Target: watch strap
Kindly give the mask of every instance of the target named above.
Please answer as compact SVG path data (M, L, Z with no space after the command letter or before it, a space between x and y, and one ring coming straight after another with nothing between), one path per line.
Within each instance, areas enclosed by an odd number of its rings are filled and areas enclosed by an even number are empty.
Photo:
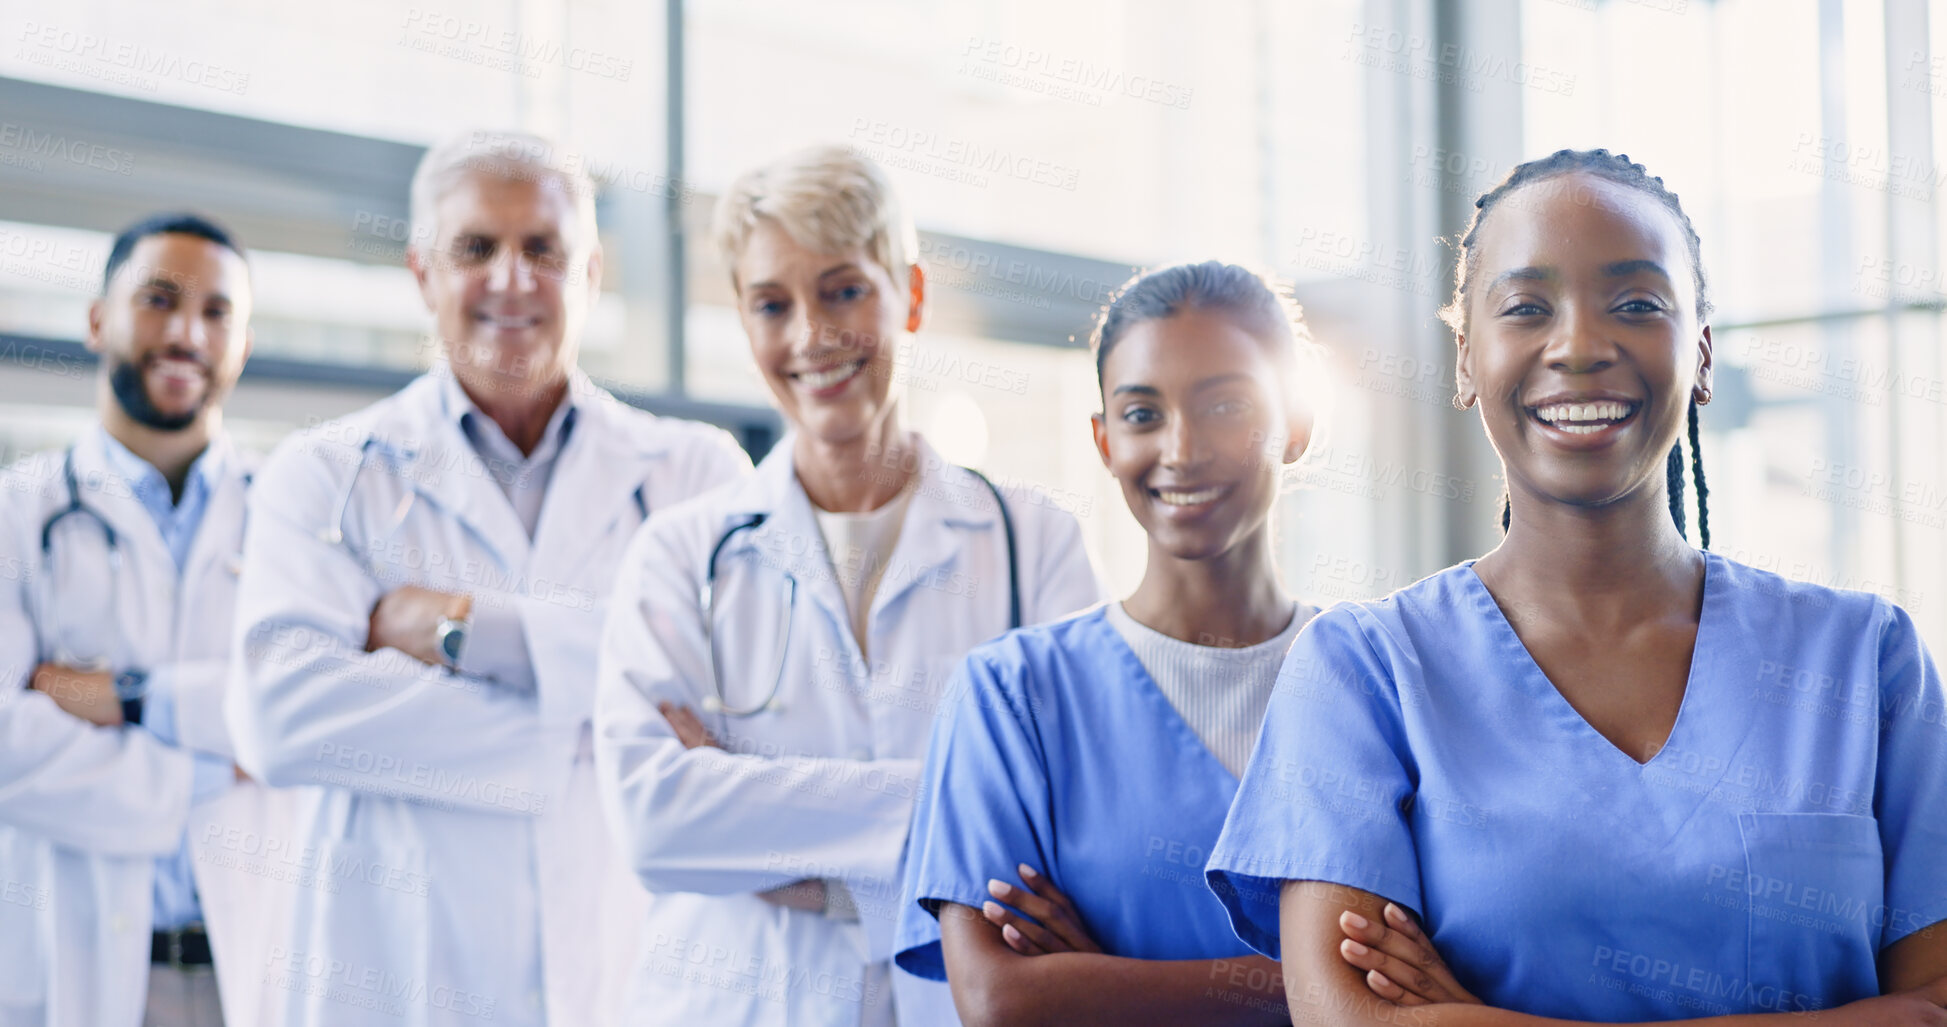
M124 671L117 675L114 681L114 686L122 711L124 725L141 725L143 717L147 687L147 673L142 671Z

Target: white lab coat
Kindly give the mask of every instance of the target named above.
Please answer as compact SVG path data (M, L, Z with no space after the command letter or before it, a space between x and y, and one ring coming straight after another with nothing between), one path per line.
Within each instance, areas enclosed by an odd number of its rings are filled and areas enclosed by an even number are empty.
M193 750L229 758L233 749L222 717L250 459L220 435L211 445L228 451L181 574L154 522L109 463L100 432L89 431L75 445L74 462L82 500L112 525L119 539L120 571L106 582L106 536L85 514L65 519L52 544L93 547L87 552L58 554L57 569L86 579L44 582L41 526L70 500L60 451L30 457L0 476L0 646L7 662L0 678L0 1027L134 1027L147 999L155 858L176 852L187 829L192 843L193 873L217 963L222 1000L232 1025L275 1022L262 1015L256 955L277 912L266 896L271 882L256 866L231 858L236 839L276 832L280 798L255 784L242 784L191 808ZM116 670L145 668L153 688L174 690L179 749L138 728L102 728L66 714L48 696L23 688L37 662L57 659L55 633L82 634L91 620Z
M591 721L599 628L621 555L647 510L660 510L746 471L749 461L722 430L634 411L575 372L576 423L554 465L533 540L446 406L440 367L369 409L290 438L276 450L254 489L239 601L237 686L228 709L242 767L274 785L301 786L297 816L306 864L334 885L301 891L292 930L268 949L268 987L283 993L293 1023L329 1027L359 1024L608 1024L618 1005L644 897L629 881L600 814L592 771ZM365 653L370 613L383 594L405 584L474 595L475 606L511 604L532 660L532 689L428 666L394 649ZM343 503L342 540L329 537Z
M887 968L899 901L901 861L933 716L957 663L972 647L1008 629L1010 586L1004 528L991 491L967 470L945 463L921 439L918 484L869 612L864 659L812 509L797 477L787 437L746 480L654 517L630 546L604 638L597 702L597 759L604 797L638 878L653 894L629 1007L637 1025L853 1025L892 1022L885 1004L893 1001L902 1027L956 1022L945 987ZM1049 621L1099 601L1099 589L1072 515L1010 491L1023 622ZM776 708L741 719L709 711L713 679L700 599L707 560L727 529L759 513L768 519L723 545L716 571L715 646L732 707L762 703L783 661ZM804 878L843 880L859 905L857 922L771 905L753 894ZM723 748L684 749L656 707L663 700L696 710Z

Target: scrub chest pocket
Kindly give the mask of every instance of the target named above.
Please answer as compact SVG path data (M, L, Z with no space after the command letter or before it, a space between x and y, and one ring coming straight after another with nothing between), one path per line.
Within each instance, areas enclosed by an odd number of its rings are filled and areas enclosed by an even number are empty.
M1764 1010L1795 1011L1833 1006L1879 994L1873 955L1889 914L1884 903L1884 858L1876 819L1866 816L1823 813L1745 813L1737 815L1744 865L1712 869L1711 875L1725 891L1740 895L1748 911L1748 980L1760 987L1754 1005ZM1791 990L1792 982L1823 982L1824 1003ZM1775 994L1767 996L1765 985L1773 986Z

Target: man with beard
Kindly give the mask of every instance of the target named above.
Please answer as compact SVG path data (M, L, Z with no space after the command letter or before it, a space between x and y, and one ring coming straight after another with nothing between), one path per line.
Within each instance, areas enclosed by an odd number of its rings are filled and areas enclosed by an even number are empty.
M0 1027L106 1027L223 1023L214 964L221 966L223 998L254 1003L258 874L218 858L221 838L259 830L264 790L237 781L222 709L249 462L222 430L222 408L251 350L251 287L243 250L222 227L196 215L168 214L145 219L116 236L105 269L103 294L90 306L87 346L100 356L96 405L100 419L64 450L27 458L0 478L0 652L8 656L0 687ZM227 1002L232 1021L258 1022L243 1006Z
M621 863L602 816L593 770L592 698L603 618L623 552L644 520L748 469L748 461L724 431L625 407L576 366L582 332L598 297L603 261L592 186L580 160L533 136L472 133L432 148L414 176L409 261L440 349L432 370L373 407L286 440L269 459L251 504L238 608L238 681L228 708L243 768L271 785L293 787L305 846L340 887L301 892L273 968L291 1021L314 1026L496 1024L596 1027L616 1022L647 899Z

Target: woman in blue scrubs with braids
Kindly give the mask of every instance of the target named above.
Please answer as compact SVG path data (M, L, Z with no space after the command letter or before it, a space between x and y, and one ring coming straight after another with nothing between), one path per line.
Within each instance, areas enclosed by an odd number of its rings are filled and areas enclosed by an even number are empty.
M1285 465L1298 461L1310 440L1311 416L1296 394L1301 350L1293 311L1254 273L1211 261L1167 268L1140 277L1107 309L1094 340L1104 411L1093 420L1096 447L1149 538L1146 575L1128 598L1046 626L1015 631L973 651L962 665L934 734L908 852L907 898L895 944L898 966L949 983L965 1024L1095 1023L1285 1023L1276 967L1237 940L1201 872L1254 741L1285 650L1315 609L1289 597L1277 579L1269 518Z
M1456 302L1458 404L1476 407L1504 466L1510 495L1505 540L1494 550L1376 602L1344 604L1314 619L1288 654L1261 738L1207 872L1243 940L1282 963L1293 1014L1350 1025L1437 1021L1445 1027L1583 1022L1786 1023L1813 1009L1837 1025L1947 1023L1947 740L1940 678L1907 613L1879 597L1785 580L1691 547L1670 499L1681 483L1673 447L1689 422L1695 475L1696 407L1711 398L1711 338L1698 239L1672 193L1624 156L1570 150L1521 166L1484 198L1462 243Z

